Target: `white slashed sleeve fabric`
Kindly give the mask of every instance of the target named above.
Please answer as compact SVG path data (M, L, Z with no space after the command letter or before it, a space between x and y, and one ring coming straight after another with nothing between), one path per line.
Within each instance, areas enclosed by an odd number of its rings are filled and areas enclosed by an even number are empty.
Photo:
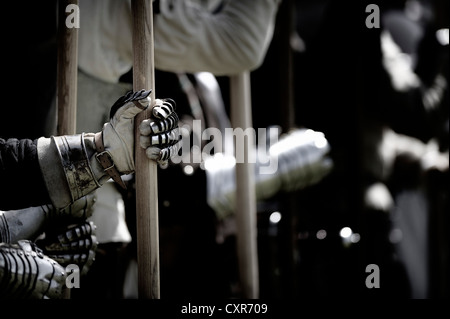
M263 61L272 37L280 0L211 0L207 1L193 0L159 0L160 12L154 17L155 66L162 71L194 73L204 71L219 75L230 75L257 68ZM80 69L91 75L109 82L117 82L120 76L132 68L132 21L130 1L118 0L80 0L79 61Z

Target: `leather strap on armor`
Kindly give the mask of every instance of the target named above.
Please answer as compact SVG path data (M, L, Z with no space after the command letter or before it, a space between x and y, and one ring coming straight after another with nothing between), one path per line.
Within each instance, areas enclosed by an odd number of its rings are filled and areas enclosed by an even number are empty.
M109 152L105 150L103 142L103 134L104 133L100 132L95 134L94 141L97 153L95 156L97 160L107 174L117 183L124 189L126 189L126 185L121 178L121 174L118 171L115 165Z

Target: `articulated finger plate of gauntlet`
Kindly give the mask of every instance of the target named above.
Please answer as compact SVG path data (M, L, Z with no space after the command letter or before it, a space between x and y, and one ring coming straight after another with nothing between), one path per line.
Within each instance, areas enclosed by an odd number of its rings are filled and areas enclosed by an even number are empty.
M76 264L80 269L80 273L83 275L87 273L95 259L96 250L98 245L96 235L95 233L96 227L93 222L86 222L76 225L71 226L58 232L46 233L46 238L36 242L45 254L63 266L66 267L71 264Z
M47 256L33 242L26 240L22 240L15 244L0 243L0 296L9 299L59 299L64 297L66 286L65 284L66 274L62 266Z

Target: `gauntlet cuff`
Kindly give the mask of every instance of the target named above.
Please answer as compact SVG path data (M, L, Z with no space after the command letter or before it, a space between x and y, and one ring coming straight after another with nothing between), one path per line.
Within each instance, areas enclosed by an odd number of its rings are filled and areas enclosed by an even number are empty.
M57 208L65 207L80 198L88 194L102 185L106 180L102 179L105 175L103 171L93 157L95 151L93 145L93 136L90 134L84 134L57 136L49 138L40 138L38 141L38 152L39 162L49 194L53 204Z

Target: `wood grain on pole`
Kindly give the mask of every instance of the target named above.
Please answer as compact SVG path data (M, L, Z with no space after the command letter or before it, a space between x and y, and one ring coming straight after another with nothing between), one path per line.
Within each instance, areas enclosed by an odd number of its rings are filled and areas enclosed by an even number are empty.
M158 205L157 172L157 163L148 159L144 150L139 145L139 136L138 125L142 120L151 116L151 112L155 99L154 72L153 27L152 0L132 0L133 30L132 42L134 59L133 66L133 90L151 89L152 105L145 111L139 114L135 120L135 161L136 195L137 242L138 274L138 293L140 299L160 299L159 244Z
M66 10L67 6L71 4L78 5L78 0L59 0L57 4L58 23L57 36L57 135L71 135L76 134L76 121L77 99L77 79L78 57L78 28L70 28L66 26L66 19L67 15ZM66 288L65 299L71 299L71 290Z
M254 163L249 162L249 152L253 151L255 142L251 139L246 139L247 143L243 150L236 149L235 152L244 151L244 163L236 163L236 205L235 209L237 229L237 247L240 279L242 290L243 298L252 299L259 298L259 276L257 244L256 197L254 179ZM231 121L233 128L241 128L245 131L248 128L252 128L251 89L250 86L250 73L247 71L230 77L230 83Z
M66 9L69 4L78 5L78 0L60 0L58 3L58 30L57 39L58 43L57 54L57 114L58 118L57 123L57 135L76 134L77 87L78 48L78 28L70 28L66 26Z

